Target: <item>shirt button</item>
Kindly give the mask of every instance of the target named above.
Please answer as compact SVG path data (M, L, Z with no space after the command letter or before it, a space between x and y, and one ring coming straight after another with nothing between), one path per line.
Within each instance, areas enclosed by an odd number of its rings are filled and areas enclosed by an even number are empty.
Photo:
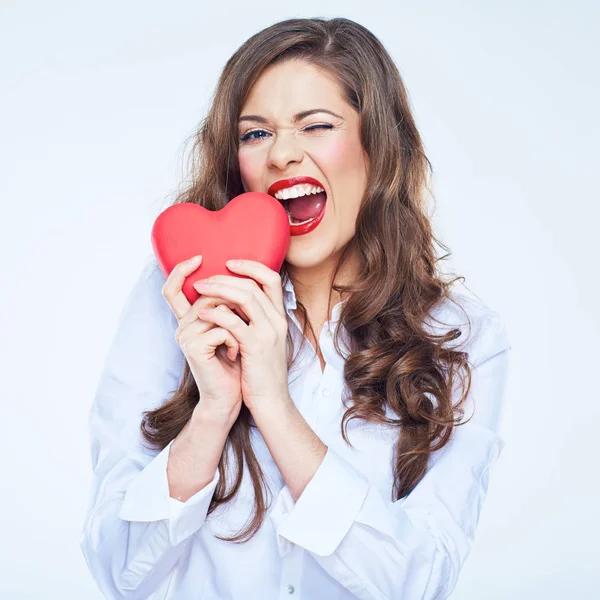
M286 589L289 594L293 594L295 589L293 585L288 585Z
M322 391L323 396L327 396L326 397L330 396L330 392L329 388L324 388Z
M326 335L331 338L332 338L332 334L333 335L331 331L331 330L328 329L326 332Z

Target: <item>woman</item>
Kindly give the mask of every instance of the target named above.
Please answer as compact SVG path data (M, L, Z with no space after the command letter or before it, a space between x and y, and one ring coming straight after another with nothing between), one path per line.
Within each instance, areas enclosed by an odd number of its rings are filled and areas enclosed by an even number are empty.
M229 267L246 278L220 275L196 285L201 297L191 306L181 291L184 280L200 266L199 260L179 264L165 280L154 258L148 263L124 306L91 412L94 489L80 544L91 572L106 598L186 598L421 599L446 598L455 586L461 566L469 552L488 483L488 473L503 445L498 429L510 345L500 316L465 291L459 291L436 270L435 241L425 207L428 163L397 68L381 43L368 30L351 20L290 19L268 27L245 42L224 67L212 107L197 136L198 161L192 184L178 199L216 210L244 191L269 192L282 199L296 227L280 274L252 260ZM273 192L280 187L301 192Z

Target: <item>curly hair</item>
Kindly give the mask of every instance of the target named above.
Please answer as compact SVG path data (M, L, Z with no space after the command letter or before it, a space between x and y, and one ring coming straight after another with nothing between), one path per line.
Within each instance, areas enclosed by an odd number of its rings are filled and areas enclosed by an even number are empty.
M356 223L355 235L342 251L332 280L353 252L359 259L361 277L350 285L332 285L332 289L348 294L334 335L335 351L340 352L338 334L342 325L351 339L351 351L344 364L343 378L351 400L341 421L342 436L349 445L346 429L349 420L356 418L399 428L394 453L392 500L408 495L425 475L430 454L446 445L455 426L463 424L464 404L472 382L467 352L446 345L461 335L460 329L452 329L438 336L427 331L426 321L445 298L452 301L450 287L459 277L449 280L437 269L437 262L449 257L448 248L435 237L427 212L426 192L431 192L427 179L432 170L411 112L408 95L398 70L383 44L366 27L346 18L294 18L274 23L251 37L229 58L219 79L209 112L195 133L189 182L172 203L194 202L210 210L221 210L232 198L244 192L237 160L228 160L238 152L237 122L244 102L254 82L269 65L292 59L306 61L334 77L343 90L344 98L359 114L361 143L369 158L368 181ZM218 468L221 476L207 513L233 499L241 487L245 462L254 488L255 508L248 526L234 536L217 538L238 543L249 540L259 529L266 515L265 493L269 488L251 443L251 416L244 404L229 434ZM183 429L199 400L199 390L186 362L180 385L163 405L144 413L141 428L143 439L161 450ZM238 474L227 491L228 449L234 455ZM303 334L309 329L318 340L301 301L296 308L303 317ZM287 344L288 370L294 362L294 345L288 329ZM453 390L459 378L463 386L460 398L453 404ZM448 253L436 259L435 242ZM280 272L283 281L288 277L285 261Z

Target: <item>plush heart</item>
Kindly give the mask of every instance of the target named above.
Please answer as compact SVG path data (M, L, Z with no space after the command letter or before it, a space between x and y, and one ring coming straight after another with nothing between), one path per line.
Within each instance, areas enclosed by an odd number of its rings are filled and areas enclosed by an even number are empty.
M290 241L290 227L287 213L280 202L268 194L255 192L247 192L234 197L222 210L212 211L193 203L181 203L170 206L157 217L152 228L151 237L152 246L163 274L167 277L177 264L196 255L203 255L201 266L186 278L182 290L189 302L193 303L199 296L193 285L197 280L219 274L247 278L228 269L225 262L231 259L243 259L257 261L277 272L281 269Z

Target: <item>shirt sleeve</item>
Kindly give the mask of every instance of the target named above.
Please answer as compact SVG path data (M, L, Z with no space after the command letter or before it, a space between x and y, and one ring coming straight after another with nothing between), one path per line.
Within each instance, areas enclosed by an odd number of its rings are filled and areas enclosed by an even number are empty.
M185 543L203 524L219 478L218 468L212 481L185 502L170 497L167 475L167 464L172 441L160 452L150 450L141 435L140 426L143 411L156 408L165 402L179 385L185 359L174 337L177 322L161 292L165 279L155 259L147 263L126 300L104 366L89 415L93 475L88 509L80 537L80 545L91 574L106 598L147 598L169 572L185 547Z
M455 587L461 567L470 551L483 502L488 488L489 471L501 452L504 443L498 433L501 409L507 378L510 346L505 328L498 315L490 311L469 354L472 371L472 384L466 403L466 417L476 404L477 409L471 421L454 429L450 441L440 450L431 455L426 474L409 495L395 502L385 499L377 487L371 484L366 476L330 447L314 476L296 502L285 485L272 510L280 554L285 554L293 543L301 546L312 555L322 568L357 597L366 600L430 600L447 598Z

